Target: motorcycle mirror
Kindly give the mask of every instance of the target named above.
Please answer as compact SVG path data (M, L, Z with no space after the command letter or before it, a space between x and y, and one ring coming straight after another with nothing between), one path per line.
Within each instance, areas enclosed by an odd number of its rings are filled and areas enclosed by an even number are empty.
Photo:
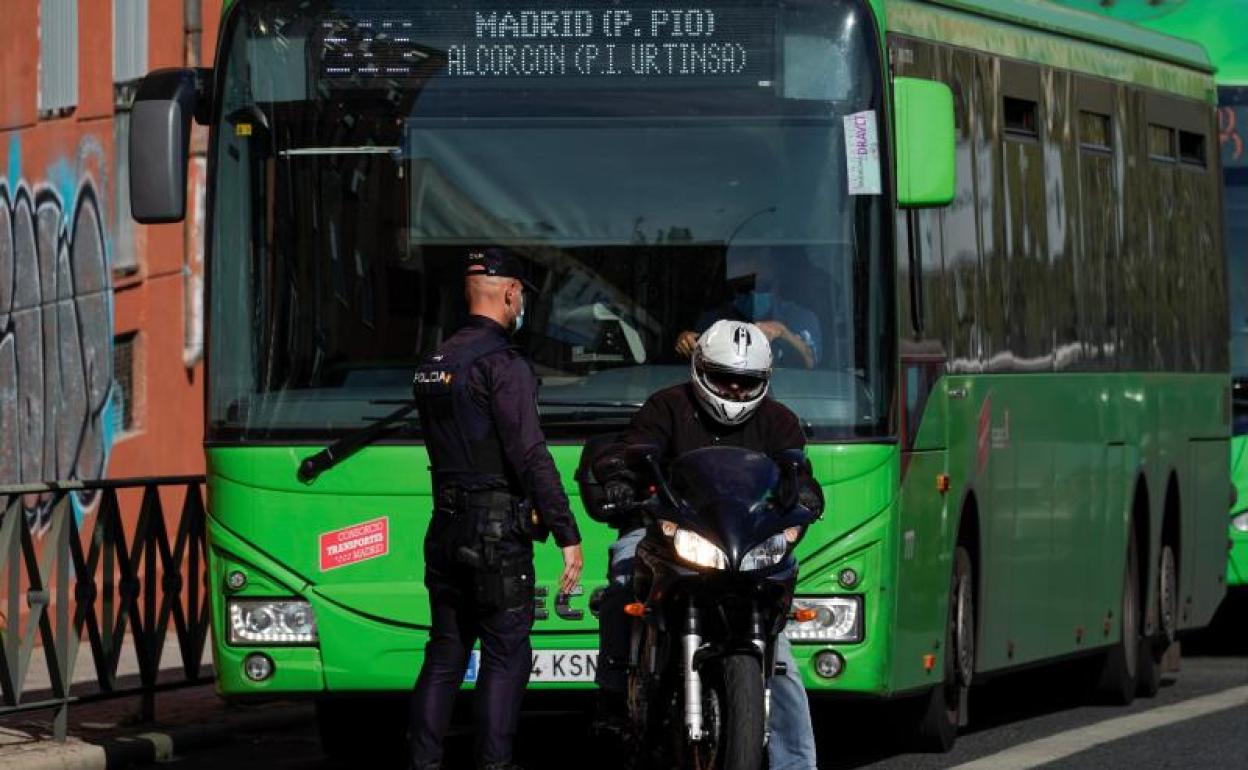
M659 463L661 452L658 446L651 444L637 444L626 447L624 454L626 463L633 468L646 468L652 476L655 484L667 504L674 508L679 507L675 497L669 486Z

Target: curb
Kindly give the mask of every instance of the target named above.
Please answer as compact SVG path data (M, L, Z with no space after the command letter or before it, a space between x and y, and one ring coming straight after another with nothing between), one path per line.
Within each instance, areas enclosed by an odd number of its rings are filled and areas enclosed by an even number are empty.
M229 743L239 731L279 730L306 723L310 718L305 710L287 708L237 719L205 724L194 724L101 739L97 742L71 737L64 743L41 741L19 748L0 759L6 770L115 770L170 761L176 757Z

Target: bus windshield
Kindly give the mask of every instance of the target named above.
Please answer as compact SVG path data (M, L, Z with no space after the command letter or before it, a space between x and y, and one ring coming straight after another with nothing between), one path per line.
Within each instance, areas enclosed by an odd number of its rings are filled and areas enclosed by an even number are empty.
M814 437L874 437L888 434L895 352L880 51L875 23L862 0L727 0L684 10L633 2L539 3L509 10L478 2L379 3L375 0L243 0L230 16L218 74L211 196L209 439L221 440L318 439L357 427L409 393L411 372L465 317L461 275L466 254L492 245L510 249L527 264L540 293L527 298L524 327L516 336L542 380L542 414L550 434L591 430L620 420L655 390L688 377L689 364L677 344L722 317L756 321L773 340L773 392L798 412Z
M1235 416L1233 429L1236 435L1248 434L1248 87L1228 88L1219 88L1219 123L1225 184L1224 195L1231 329L1231 354L1234 383Z

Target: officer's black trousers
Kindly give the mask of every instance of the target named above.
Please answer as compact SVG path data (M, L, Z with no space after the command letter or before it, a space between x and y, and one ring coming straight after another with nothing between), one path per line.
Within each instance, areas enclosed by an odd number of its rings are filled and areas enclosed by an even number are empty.
M430 591L432 627L421 672L416 682L411 709L411 755L416 767L441 761L443 740L449 726L454 699L461 685L474 644L480 640L480 664L475 697L475 732L477 761L482 764L509 761L523 694L529 678L531 663L530 635L534 612L532 600L517 609L482 611L476 606L472 570L458 569L443 571L429 563L425 579Z

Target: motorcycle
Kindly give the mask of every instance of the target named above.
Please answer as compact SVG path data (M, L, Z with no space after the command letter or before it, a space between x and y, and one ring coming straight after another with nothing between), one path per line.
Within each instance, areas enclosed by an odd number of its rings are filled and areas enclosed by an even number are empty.
M636 750L634 766L699 770L758 770L763 767L769 708L769 677L784 673L775 660L775 643L789 618L798 567L792 552L818 514L799 503L799 479L808 462L799 450L773 458L746 449L720 446L695 450L673 460L665 474L652 447L630 447L627 461L651 477L651 497L629 507L643 517L647 531L634 559L634 602L623 608L633 619L628 675L628 712Z

